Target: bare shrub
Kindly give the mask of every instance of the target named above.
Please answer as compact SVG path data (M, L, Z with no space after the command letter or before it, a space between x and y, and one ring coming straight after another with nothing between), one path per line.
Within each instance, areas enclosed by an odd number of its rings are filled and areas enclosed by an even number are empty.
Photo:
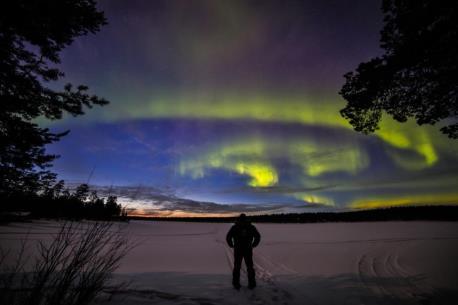
M120 231L115 229L112 222L95 222L81 223L65 222L55 236L49 241L39 241L37 251L31 273L24 272L26 261L24 254L25 243L24 242L13 266L6 268L1 268L0 285L0 304L37 305L81 305L91 303L102 290L110 278L113 272L119 265L120 261L133 246ZM2 266L8 253L3 250L0 254L0 264Z

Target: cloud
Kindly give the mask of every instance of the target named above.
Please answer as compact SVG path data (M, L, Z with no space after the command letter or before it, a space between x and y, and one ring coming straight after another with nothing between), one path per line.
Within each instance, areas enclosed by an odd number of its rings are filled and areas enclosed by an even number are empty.
M192 200L178 197L168 192L151 187L136 187L116 186L112 187L92 186L103 197L109 194L117 196L120 203L128 209L130 215L171 217L226 216L233 216L243 213L247 213L251 215L261 214L284 213L300 213L308 211L322 211L332 208L338 208L332 198L319 194L303 192L295 192L290 195L304 202L304 205L296 204L220 204L209 202ZM423 205L458 204L458 193L454 192L448 193L425 193L414 195L410 194L406 195L386 194L382 194L362 197L354 199L347 207L353 209L366 209L408 205Z
M251 215L260 214L303 211L307 206L300 206L292 204L221 204L192 200L178 197L171 193L152 187L138 186L140 187L115 186L109 187L105 186L90 186L97 191L100 197L105 197L109 195L114 195L118 197L118 202L128 209L129 215L158 216L177 216L175 217L185 216L189 217L196 216L228 216L237 215L241 213L246 213ZM319 203L310 202L309 208L319 207Z

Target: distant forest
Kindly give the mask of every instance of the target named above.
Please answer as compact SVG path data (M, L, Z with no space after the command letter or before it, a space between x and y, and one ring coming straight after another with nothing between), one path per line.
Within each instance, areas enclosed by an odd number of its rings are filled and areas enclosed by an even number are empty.
M256 223L311 223L334 222L357 222L380 221L414 221L418 220L431 221L458 221L458 206L411 206L407 207L394 207L377 209L340 212L297 213L248 216L249 220ZM219 222L226 223L235 222L238 217L144 217L132 216L127 219L162 221L206 222Z
M117 196L108 195L106 198L99 197L96 190L91 190L88 184L82 184L78 186L72 191L65 185L63 179L54 185L46 188L44 191L37 193L16 193L3 199L0 208L0 222L38 218L70 219L77 220L81 219L104 220L125 220L127 215L126 211L121 205L117 203Z

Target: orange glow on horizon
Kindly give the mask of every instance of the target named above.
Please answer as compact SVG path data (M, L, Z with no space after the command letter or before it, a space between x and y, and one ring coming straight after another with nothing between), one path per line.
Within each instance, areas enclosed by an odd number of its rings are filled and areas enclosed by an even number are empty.
M141 210L135 210L128 213L128 216L137 217L160 217L164 218L183 217L188 218L221 217L221 218L228 217L235 217L241 214L237 212L217 213L205 213L193 212L178 210L160 210L152 212Z

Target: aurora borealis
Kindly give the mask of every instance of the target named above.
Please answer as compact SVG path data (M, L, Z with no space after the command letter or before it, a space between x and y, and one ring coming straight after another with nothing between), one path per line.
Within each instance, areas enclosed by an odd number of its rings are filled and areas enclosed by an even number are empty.
M379 1L107 1L99 2L109 22L98 34L80 38L62 54L62 66L68 82L88 84L91 91L110 100L111 105L89 111L84 117L51 123L51 128L58 130L71 129L71 133L60 142L49 147L49 151L62 155L53 168L62 179L101 185L152 187L162 194L170 194L168 201L178 198L229 205L233 204L262 205L267 204L318 209L366 208L414 204L458 204L458 143L441 134L435 126L418 126L412 122L400 124L385 116L379 130L368 136L356 133L338 112L346 104L337 93L344 81L343 74L355 68L357 64L379 54L378 42L382 21ZM148 201L129 199L140 214L151 205L162 205L165 197Z

